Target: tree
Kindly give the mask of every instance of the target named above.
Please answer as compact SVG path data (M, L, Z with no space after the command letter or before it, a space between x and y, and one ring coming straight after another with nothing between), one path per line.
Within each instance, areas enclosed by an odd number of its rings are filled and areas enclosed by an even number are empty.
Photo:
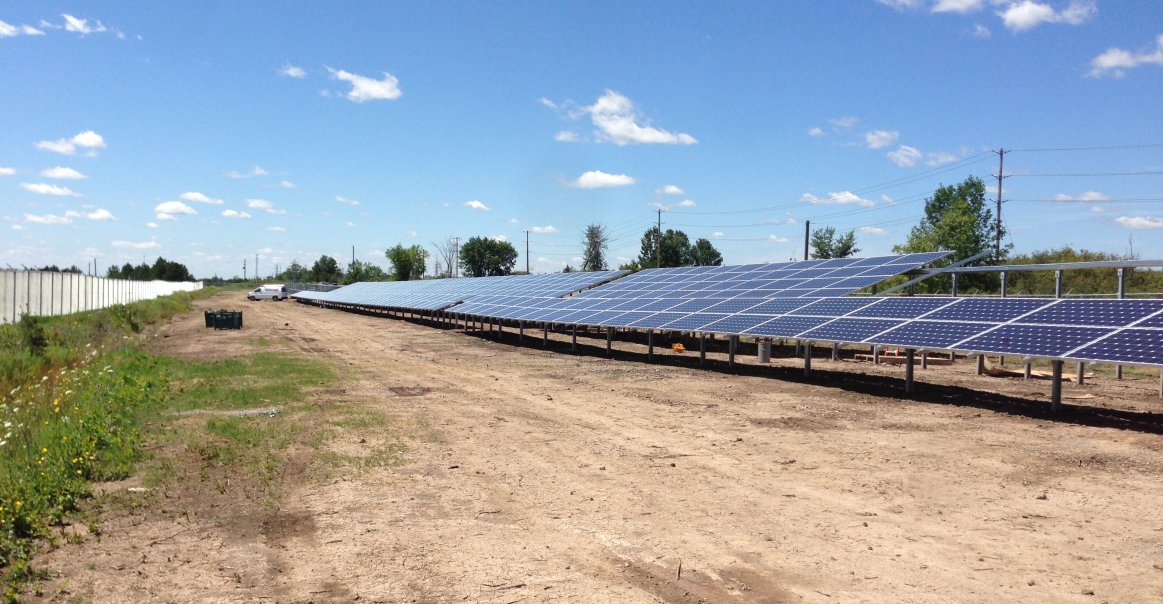
M911 253L950 250L954 252L952 260L959 260L993 250L994 242L1000 233L985 198L985 186L982 180L976 177L970 177L957 185L939 187L931 198L926 199L925 214L920 223L912 229L905 244L893 246L896 253ZM966 290L975 289L996 290L1000 278L996 273L964 274L959 280ZM931 279L921 284L930 290L947 285L949 279L942 277ZM1003 263L1013 245L1002 246L1000 257L992 253L989 261L995 264ZM999 235L1005 237L1004 227Z
M105 274L110 278L128 279L142 281L154 280L177 281L194 281L195 279L184 264L166 260L159 256L152 266L145 263L135 266L127 262L122 267L110 266Z
M310 272L310 277L312 281L318 282L339 283L342 278L342 272L335 258L323 254L313 265Z
M384 253L393 265L393 275L396 280L403 281L418 279L426 272L429 253L418 245L413 245L406 248L398 244Z
M810 244L812 251L812 258L819 259L845 258L854 255L861 250L855 246L855 233L852 229L837 239L834 227L829 226L824 228L815 230L811 235Z
M606 251L608 247L609 238L604 227L595 223L587 226L583 233L583 259L581 267L581 271L602 271L607 270Z
M668 229L660 236L658 227L650 227L642 236L640 256L637 260L638 265L643 268L688 266L692 265L691 252L691 245L685 232Z
M293 260L293 262L285 269L276 276L276 278L294 283L295 282L300 282L309 277L310 273L305 267L297 262L297 260Z
M444 238L443 243L439 242L433 242L432 245L436 252L434 257L436 264L435 277L442 278L452 277L454 268L457 262L456 257L457 250L453 237L449 236Z
M698 238L690 250L690 255L692 262L695 266L721 266L724 261L721 254L707 238Z
M517 251L511 243L490 238L478 237L472 237L460 248L460 265L467 276L477 277L499 275L507 275L511 273L518 255Z
M385 271L380 267L370 262L363 262L356 260L349 264L348 269L344 275L341 282L345 285L360 282L385 281L390 278Z

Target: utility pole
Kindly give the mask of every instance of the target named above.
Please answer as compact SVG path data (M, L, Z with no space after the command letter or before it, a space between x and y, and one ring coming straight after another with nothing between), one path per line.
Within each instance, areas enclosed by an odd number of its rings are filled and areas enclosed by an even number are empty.
M997 153L999 156L999 168L997 176L996 222L995 255L994 262L1000 261L1001 255L1002 223L1002 185L1004 177L1004 157L1006 150L1000 147Z
M246 258L244 258L242 267L243 269L243 275L242 277L244 281L246 280L247 276L247 271Z
M453 278L457 278L459 275L459 237L454 237L453 240L454 245L452 274Z
M260 254L256 253L255 266L255 279L258 280L259 278L259 255Z
M353 244L352 249L352 264L354 267L355 259L356 259L355 254L355 247Z
M804 248L803 260L809 260L809 250L810 228L810 220L806 220L805 223Z
M526 274L530 274L529 249L529 238L530 230L525 230L526 238Z
M658 216L656 246L656 268L661 268L661 248L662 242L661 219L662 208L658 208Z

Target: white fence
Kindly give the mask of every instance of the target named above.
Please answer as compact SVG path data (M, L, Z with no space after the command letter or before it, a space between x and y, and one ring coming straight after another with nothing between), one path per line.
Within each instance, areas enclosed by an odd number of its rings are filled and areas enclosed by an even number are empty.
M44 271L0 270L0 324L15 323L23 313L38 316L53 316L98 309L168 295L180 291L194 291L203 288L202 282L137 281L104 278L74 273L64 273Z

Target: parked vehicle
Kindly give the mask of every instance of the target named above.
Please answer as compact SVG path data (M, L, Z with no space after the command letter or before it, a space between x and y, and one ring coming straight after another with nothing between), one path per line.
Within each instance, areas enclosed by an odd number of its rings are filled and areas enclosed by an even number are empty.
M268 299L276 301L287 299L287 289L285 285L281 284L265 284L248 293L247 299L253 301Z

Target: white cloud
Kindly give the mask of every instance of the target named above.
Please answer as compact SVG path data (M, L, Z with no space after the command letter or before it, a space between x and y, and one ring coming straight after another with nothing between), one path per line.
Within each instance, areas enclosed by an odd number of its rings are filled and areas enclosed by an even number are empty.
M146 225L148 228L155 229L160 227L157 223L150 221L152 222L147 222Z
M336 195L335 199L340 203L353 206L358 206L361 202L357 200L348 198L341 196Z
M112 221L117 219L112 213L105 209L98 208L92 212L85 214L85 218L96 221Z
M354 222L350 221L345 221L344 225L350 228L354 228L357 226Z
M913 9L917 8L923 4L925 0L877 0L879 3L897 10Z
M231 218L246 219L251 218L250 214L244 211L240 211L232 209L227 209L220 212L223 217Z
M507 237L505 235L501 234L493 237L491 238L496 241L503 242L507 241Z
M997 12L1006 27L1015 32L1022 32L1033 28L1045 23L1062 23L1077 25L1087 22L1097 13L1097 6L1091 0L1073 0L1064 10L1056 11L1052 6L1032 0L1022 0L1018 2L1009 2L1005 4L1005 8Z
M300 67L289 64L291 63L286 63L283 67L278 70L279 75L299 79L305 78L307 74L305 70Z
M24 214L24 221L37 224L48 224L53 225L70 224L72 221L71 217L67 216L59 216L50 214L44 215L40 215Z
M173 200L161 203L156 206L154 211L157 219L162 220L176 220L178 215L193 215L198 213L192 207L180 201Z
M298 187L295 183L288 180L282 180L276 185L280 188L287 189L294 189Z
M899 137L899 132L895 131L879 130L875 130L866 133L865 138L866 145L870 149L879 149L893 144Z
M557 233L558 229L550 224L546 226L533 226L529 229L531 233L546 234Z
M824 136L824 132L821 128L817 127L811 127L806 133L811 137L817 138Z
M73 191L67 187L45 183L21 183L21 187L28 191L42 195L78 197L82 195Z
M418 232L414 230L410 230L405 233L409 237L414 238L418 236Z
M265 176L269 174L268 171L260 166L256 165L253 169L248 172L240 172L232 170L226 173L227 177L235 179L244 179L254 177Z
M970 33L971 36L977 38L981 39L985 39L991 37L991 30L983 25L979 24L975 24L973 29Z
M1131 217L1127 216L1121 216L1115 219L1116 223L1125 228L1138 230L1143 229L1159 229L1163 228L1163 218L1158 217L1138 216Z
M711 237L716 238L721 238L725 236L725 233L721 231L716 231L711 234Z
M886 230L882 228L870 226L863 226L865 227L860 227L856 230L861 233L865 233L877 235L883 235L888 234Z
M891 197L882 193L881 198L882 202L888 205L895 205L896 201Z
M695 201L690 199L684 199L677 204L678 207L694 207L697 205Z
M253 198L245 200L245 203L247 207L264 211L271 214L285 214L286 211L275 207L273 203L264 199Z
M279 226L272 226L267 228L268 231L277 232L284 232L287 230L285 227Z
M957 156L947 152L930 152L926 154L925 163L930 166L940 166L957 161L958 157Z
M0 176L9 176L17 174L15 168L0 166Z
M1121 77L1125 76L1125 71L1146 64L1163 65L1163 34L1159 34L1155 41L1155 47L1150 50L1134 53L1130 51L1117 48L1110 48L1090 61L1092 68L1088 75L1097 78L1106 76Z
M847 204L858 205L862 207L871 207L875 205L874 201L862 198L849 191L843 191L829 193L828 197L818 197L809 193L804 193L800 199L813 204L822 205L839 204L843 205Z
M578 133L573 131L564 130L557 132L554 136L554 140L558 142L576 142L580 139Z
M1053 201L1068 202L1101 202L1108 201L1112 199L1110 195L1096 191L1091 190L1082 193L1076 196L1065 194L1056 194Z
M53 141L46 140L37 142L35 146L39 149L50 151L66 155L74 155L79 148L88 149L91 156L96 154L96 149L105 148L106 144L102 136L91 130L86 130L68 139L60 139Z
M551 109L557 109L558 105L553 101L545 97L541 97L537 100L542 105Z
M72 168L59 166L40 171L40 175L45 178L59 179L64 180L79 180L86 179L87 176Z
M345 71L328 68L332 78L350 83L353 88L345 95L348 100L358 103L374 100L395 100L401 96L402 92L398 84L398 79L387 72L383 72L384 78L380 80Z
M156 241L136 242L121 240L111 242L113 247L121 249L136 249L140 250L147 249L154 249L162 247Z
M43 31L31 26L23 24L19 26L13 25L0 20L0 38L9 37L13 37L21 35L28 35L33 36L40 35L44 35Z
M941 13L948 12L964 14L977 11L983 8L985 4L985 0L937 0L930 11L937 13Z
M200 192L186 192L180 195L180 198L186 201L214 205L221 205L225 203L222 199L211 198Z
M790 240L786 237L783 237L772 234L767 239L768 241L777 242L786 242Z
M917 149L913 147L905 145L900 145L897 150L888 153L885 155L899 167L910 167L915 166L922 157L922 153Z
M92 33L98 33L107 31L106 27L99 21L96 21L95 25L90 25L89 20L85 19L81 19L68 14L63 14L65 21L65 26L66 31L77 33L84 35Z
M686 192L681 188L673 184L669 184L656 191L657 192L662 194L675 195L682 195Z
M833 125L837 129L841 130L848 129L854 126L859 122L859 118L855 116L843 116L843 117L828 119L829 123Z
M510 218L507 222L508 224L515 225L520 223L519 219L514 218Z
M612 90L607 90L594 104L583 108L590 114L593 125L597 128L595 135L598 141L608 141L620 146L630 144L679 144L690 145L699 142L692 136L685 133L674 133L651 126L648 118L639 113L630 99Z
M464 203L464 205L475 210L487 211L491 209L487 205L482 202L478 200L471 200Z
M571 187L585 189L604 188L633 185L637 182L634 178L623 174L611 174L596 170L585 172L576 179L567 184Z

